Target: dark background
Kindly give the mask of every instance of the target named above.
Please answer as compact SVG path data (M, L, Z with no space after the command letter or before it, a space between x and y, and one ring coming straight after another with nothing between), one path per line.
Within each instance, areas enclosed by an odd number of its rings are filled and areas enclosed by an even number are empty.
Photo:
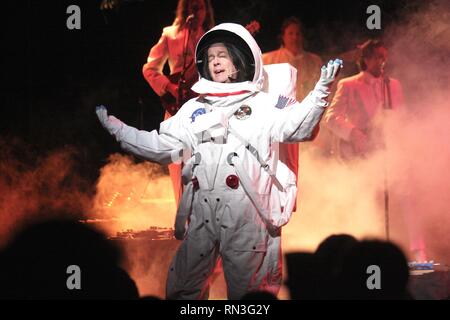
M135 0L123 1L116 10L100 11L100 0L44 1L7 1L2 8L1 100L0 141L3 145L18 145L18 156L25 145L30 159L69 146L77 148L80 173L95 182L99 170L111 152L120 152L118 144L101 127L94 113L95 105L102 104L108 106L109 111L130 125L147 130L157 129L163 118L163 111L158 98L142 76L141 69L146 60L150 48L158 41L163 27L172 24L177 0ZM352 49L368 37L382 35L384 29L418 7L419 1L404 0L390 1L346 1L228 0L212 0L215 11L216 23L231 22L246 24L256 19L263 27L255 37L263 52L276 49L279 45L277 37L283 18L293 15L299 16L304 25L307 49L326 59ZM372 4L378 4L382 10L382 31L373 31L366 29L367 7ZM81 30L70 30L66 28L67 8L71 3L81 7Z

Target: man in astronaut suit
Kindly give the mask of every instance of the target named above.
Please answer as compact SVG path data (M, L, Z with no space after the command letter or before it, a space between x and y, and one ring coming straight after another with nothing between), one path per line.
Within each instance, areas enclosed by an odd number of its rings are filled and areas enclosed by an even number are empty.
M320 79L311 93L300 104L292 98L262 92L264 81L261 52L256 42L246 29L237 24L225 23L214 27L200 39L196 49L197 66L201 79L191 88L201 96L185 103L175 116L161 123L159 132L140 131L125 124L113 116L108 116L105 107L99 106L96 111L101 123L121 144L122 148L134 154L162 164L183 160L185 164L183 171L184 192L179 206L175 223L175 237L183 240L169 268L165 297L169 299L203 299L208 297L208 279L215 267L217 260L221 255L229 299L240 299L245 293L255 290L267 290L275 294L279 291L282 278L281 227L289 221L297 192L295 174L286 169L284 164L278 161L278 143L294 143L310 139L328 103L326 99L333 81L342 65L342 60L330 61L327 66L322 67Z

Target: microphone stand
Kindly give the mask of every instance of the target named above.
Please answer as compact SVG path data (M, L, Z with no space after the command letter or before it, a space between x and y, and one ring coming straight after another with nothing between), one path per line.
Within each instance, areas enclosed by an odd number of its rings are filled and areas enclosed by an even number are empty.
M187 27L187 35L185 38L184 46L183 51L183 67L178 84L178 94L176 103L179 109L182 106L178 105L182 102L183 98L183 87L186 83L185 74L187 70L187 59L188 47L191 34L193 16L189 16L186 21ZM182 182L181 184L181 193L185 192L184 191L184 186ZM182 170L183 166L183 161L180 165ZM181 194L179 200L177 201L181 201Z
M176 103L179 104L183 99L183 91L182 86L186 83L185 76L186 71L187 67L187 57L189 40L191 35L192 22L193 18L189 17L188 18L186 22L187 26L187 36L185 37L185 41L183 51L183 67L178 84L178 95Z
M390 227L389 218L390 214L389 207L389 194L388 183L387 166L386 162L387 154L386 137L383 131L384 164L383 162L384 180L384 204L385 224L385 228L386 240L389 241L390 239ZM383 69L382 78L382 88L383 110L383 124L386 118L385 116L386 110L391 110L392 108L391 90L390 85L390 79L385 74Z

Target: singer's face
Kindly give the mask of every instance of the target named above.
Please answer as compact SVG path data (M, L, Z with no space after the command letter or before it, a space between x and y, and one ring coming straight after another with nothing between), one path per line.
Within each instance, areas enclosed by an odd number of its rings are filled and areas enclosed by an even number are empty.
M208 67L212 80L216 82L228 83L237 78L237 71L232 61L232 59L227 49L223 43L217 43L210 46L208 50Z
M200 26L203 24L206 17L206 5L204 0L190 0L188 4L188 15L192 14L194 15L196 20L195 22Z
M367 67L367 71L376 77L379 77L382 73L387 59L388 53L386 48L382 47L379 47L374 50L373 54L369 57L364 59L365 62Z
M286 48L290 50L294 50L303 45L303 37L300 28L297 24L293 23L289 25L285 28L285 29L282 36L283 43Z

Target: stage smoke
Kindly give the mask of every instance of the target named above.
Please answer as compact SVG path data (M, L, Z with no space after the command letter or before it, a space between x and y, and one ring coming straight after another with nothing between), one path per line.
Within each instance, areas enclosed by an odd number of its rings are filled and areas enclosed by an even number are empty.
M450 96L449 76L450 72L450 30L448 25L449 9L446 1L433 1L405 13L402 20L385 30L385 38L389 48L388 68L391 76L402 82L407 107L401 112L389 111L378 119L383 133L379 138L385 142L386 149L372 154L369 158L347 164L316 155L307 144L303 143L300 166L299 210L284 230L284 247L288 250L314 250L325 237L333 233L349 233L359 238L374 236L384 239L383 176L386 168L390 198L390 216L391 240L399 244L411 260L415 259L410 250L412 245L416 247L425 246L427 257L445 263L450 262L449 252L450 234L450 209L448 191L450 187L450 174L448 168L450 161L450 150L448 146L450 134L450 110L449 106Z
M89 182L77 173L77 160L78 153L76 149L69 147L44 154L36 159L36 154L29 145L17 138L13 138L6 141L1 138L0 143L1 156L0 161L0 222L0 246L4 245L16 231L20 229L22 224L52 218L54 212L63 212L74 218L84 218L84 213L88 211L91 206L89 190Z

